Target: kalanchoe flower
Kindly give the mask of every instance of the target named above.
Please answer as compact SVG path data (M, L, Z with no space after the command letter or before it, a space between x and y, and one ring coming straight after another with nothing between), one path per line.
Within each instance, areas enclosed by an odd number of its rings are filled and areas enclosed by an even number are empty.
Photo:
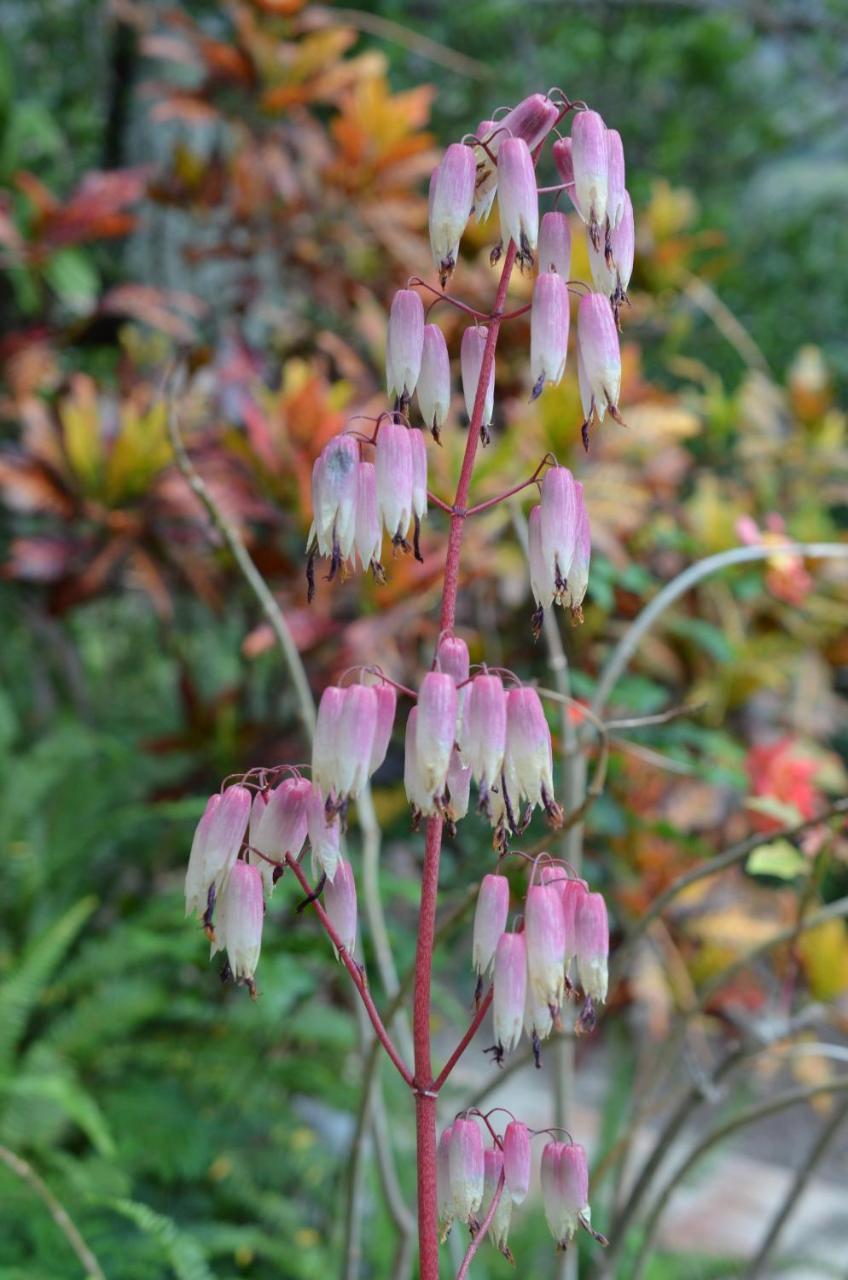
M413 290L406 289L396 292L391 306L388 325L386 353L387 388L390 396L394 396L402 405L408 403L415 390L421 367L424 331L424 310L420 296Z
M635 250L635 231L632 204L629 194L625 190L622 203L622 212L616 228L610 233L607 245L597 250L589 243L589 254L592 276L596 289L610 297L615 319L627 295L627 290L632 273Z
M473 325L464 330L461 343L461 370L463 391L468 419L472 420L478 389L488 331L485 326ZM483 443L488 443L493 414L495 373L493 362L485 392L480 430Z
M436 794L425 786L419 765L417 754L417 727L418 708L414 707L410 710L407 720L404 749L404 784L407 798L411 806L415 825L421 816L434 816L439 813L439 805Z
M596 112L586 110L577 113L572 124L572 138L571 159L573 167L575 189L575 208L588 227L591 240L597 247L603 244L607 211L608 183L607 131L601 116Z
M467 683L470 669L468 647L462 639L451 634L444 634L440 639L437 649L436 665L439 670L451 675L457 686L463 685L458 690L457 739L459 742L465 707L471 686Z
M609 926L605 901L601 893L586 893L578 901L575 920L577 966L581 984L585 993L593 1003L604 1002L607 996L608 981Z
M579 354L578 373L584 412L584 443L586 443L588 427L594 415L602 422L608 409L616 421L621 421L618 406L621 376L621 358L615 319L609 299L602 293L589 293L581 298L578 309L578 346Z
M552 885L534 884L528 888L525 907L525 926L529 983L537 1000L548 1004L551 1009L557 1009L562 1001L564 985L565 931L561 903L556 889Z
M341 823L337 814L327 812L325 797L319 787L313 783L307 811L307 828L312 857L312 868L314 877L323 872L331 882L335 877L341 856Z
M454 1215L450 1179L450 1149L454 1125L449 1125L443 1131L439 1139L437 1149L437 1182L438 1214L442 1235L442 1242L446 1239L451 1227Z
M471 769L463 764L461 756L457 748L452 751L447 777L443 810L445 819L453 825L467 815L469 804L471 777Z
M331 686L324 690L319 706L313 745L312 769L314 781L325 794L329 808L341 808L345 800L357 797L367 781L372 748L377 727L377 696L374 687L354 685L343 689Z
M551 736L539 695L531 686L510 689L507 695L507 732L503 774L505 779L507 808L517 818L517 805L525 800L531 808L538 805L544 808L551 822L558 827L562 822L562 811L554 798Z
M545 1001L539 1000L529 980L524 1015L524 1027L532 1046L536 1067L541 1068L541 1042L548 1038L554 1028L555 1018L558 1013L558 1008L553 1008Z
M537 505L531 509L528 519L528 556L531 591L536 603L537 608L533 616L533 635L537 640L541 631L544 609L551 606L557 593L554 568L543 552L541 526L541 506Z
M568 290L564 278L553 272L544 272L537 277L534 287L531 311L531 376L533 384L532 399L538 398L547 382L558 385L565 370L567 353L570 315Z
M607 207L606 211L610 232L618 227L623 213L625 186L625 164L622 140L618 130L608 129L606 133L607 167Z
M497 193L497 152L501 139L507 136L501 123L489 119L480 122L475 132L476 137L482 145L475 146L474 150L476 169L474 208L474 215L477 221L482 223L488 218Z
M570 471L566 467L555 466L548 469L542 481L540 523L542 553L554 582L556 602L561 604L567 602L569 591L568 579L575 550L579 515L577 486Z
M544 1147L541 1165L541 1180L545 1217L559 1249L566 1249L581 1224L581 1217L588 1217L588 1171L585 1152L580 1144L551 1141Z
M507 113L499 122L504 131L503 138L522 138L531 152L547 137L559 115L559 108L546 96L536 93L525 98Z
M477 172L475 199L475 214L479 221L484 221L490 210L496 194L498 178L497 171L497 160L502 143L510 138L524 140L531 153L545 139L560 113L555 104L541 94L533 94L522 101L499 121L481 121L475 136L487 145L475 148Z
M220 895L215 936L212 946L212 954L220 950L226 950L229 967L234 979L247 985L252 996L256 995L255 972L260 956L264 910L262 876L257 868L243 861L237 861L231 868Z
M413 541L415 558L422 561L419 545L420 529L420 521L427 512L428 500L428 467L426 441L422 431L412 428L409 432L412 466L412 506L414 522L414 537Z
M475 971L481 976L487 973L494 961L497 945L505 930L508 915L510 895L509 882L504 875L487 874L482 879L478 893L473 926L472 945L472 960Z
M312 482L313 522L306 546L310 552L316 544L319 555L331 557L330 579L334 576L341 564L350 558L355 542L359 460L359 445L353 436L342 434L330 439L313 465ZM314 591L310 576L310 600Z
M355 530L355 545L363 570L371 569L376 581L385 581L385 576L381 565L382 531L377 500L376 473L375 464L367 461L360 461L358 466Z
M373 686L376 699L377 712L374 738L368 768L369 776L372 776L385 760L393 728L396 711L397 695L395 687L385 681Z
M539 226L538 201L535 170L528 144L521 137L506 137L500 146L498 153L498 197L502 234L507 243L512 240L516 247L516 259L521 267L533 265L538 240Z
M566 947L566 966L577 957L577 930L576 921L579 905L588 892L585 882L578 879L568 878L562 881L561 897L565 927Z
M531 1168L531 1155L530 1136L526 1125L518 1121L512 1121L506 1128L503 1138L503 1167L507 1192L514 1204L520 1204L525 1200L529 1191Z
M422 358L417 390L418 405L426 426L431 430L434 439L439 440L440 432L448 417L451 395L450 362L444 335L437 324L427 324L424 329Z
M426 792L439 796L444 792L448 770L456 736L457 710L457 689L452 677L446 673L431 671L422 680L418 693L416 727L416 757L418 772Z
M376 478L378 509L386 530L395 546L408 549L406 538L412 518L414 479L412 448L409 429L397 422L383 422L380 427L376 445Z
M269 896L273 888L275 868L268 858L281 863L287 853L298 858L307 836L307 813L312 790L310 782L297 776L283 779L261 802L258 795L254 801L251 816L249 861L256 866L262 876L265 891ZM257 813L257 822L252 820Z
M196 914L203 917L214 903L215 895L220 894L224 882L240 851L248 825L252 800L251 792L243 786L231 786L222 795L211 797L195 832L185 882L186 915Z
M493 1021L496 1046L500 1054L513 1050L521 1038L527 983L527 957L524 933L502 933L496 949L493 980L494 991L493 1002Z
M578 491L578 523L574 557L572 561L569 580L570 592L569 603L573 621L582 622L583 615L581 606L588 586L589 567L591 551L591 537L588 513L582 503L582 486L579 482L576 487Z
M429 231L432 252L443 289L456 264L460 241L473 207L476 177L476 164L473 149L462 144L452 144L447 149L431 180L431 194L429 216Z
M571 233L567 215L558 211L545 213L541 221L538 245L538 263L540 272L556 272L565 283L569 279L571 256Z
M357 926L357 902L355 882L352 867L346 860L340 859L333 879L327 881L323 891L324 907L330 922L334 928L345 951L352 956L355 949Z
M449 1173L453 1214L459 1220L470 1224L476 1221L476 1214L482 1202L484 1190L484 1152L480 1130L474 1120L461 1117L454 1122L449 1151Z
M512 1200L504 1186L490 1225L488 1234L492 1243L511 1263L514 1259L507 1243L512 1211ZM484 1188L483 1201L487 1209L498 1189L504 1170L504 1156L500 1148L492 1147L484 1150Z
M556 168L575 209L579 214L575 186L572 147L572 141L570 137L556 139L553 145L552 154Z
M483 674L475 677L470 686L471 691L466 706L460 744L461 753L466 764L470 766L480 792L480 807L490 813L489 792L498 786L502 769L506 742L506 696L500 676Z

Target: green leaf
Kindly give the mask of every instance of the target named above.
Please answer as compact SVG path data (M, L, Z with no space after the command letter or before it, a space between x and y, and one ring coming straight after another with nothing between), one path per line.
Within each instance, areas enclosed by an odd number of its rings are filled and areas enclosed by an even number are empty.
M788 840L781 839L759 846L752 851L746 863L746 872L755 875L767 875L786 880L794 879L805 871L808 865L806 859Z
M96 299L99 288L99 279L96 271L87 254L78 248L67 248L56 253L49 261L44 272L45 278L65 306L77 313L82 313L88 310Z
M202 1249L193 1238L178 1228L172 1219L153 1210L147 1205L127 1199L115 1199L102 1202L131 1221L144 1233L160 1245L178 1280L215 1280L214 1274L208 1267Z
M781 801L775 797L766 795L762 796L748 797L745 801L745 807L748 809L779 821L781 825L792 826L801 823L803 819L801 813L794 805Z
M115 1146L103 1115L94 1099L72 1079L63 1075L40 1075L31 1074L0 1084L0 1089L7 1093L20 1098L39 1098L55 1105L65 1116L82 1130L99 1153L106 1156L114 1154Z

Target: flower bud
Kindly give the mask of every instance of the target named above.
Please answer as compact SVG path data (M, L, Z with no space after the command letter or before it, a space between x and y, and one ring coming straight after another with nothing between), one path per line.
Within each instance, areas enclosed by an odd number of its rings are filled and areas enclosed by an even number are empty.
M335 877L341 856L341 824L337 814L333 813L328 814L324 795L317 785L313 784L307 810L307 829L312 855L312 865L313 875L324 873L331 882Z
M354 685L344 689L331 686L324 690L319 706L313 745L313 779L325 794L332 805L357 796L366 782L377 724L377 697L374 687Z
M553 1236L560 1248L565 1249L579 1228L581 1215L588 1215L588 1171L585 1152L580 1144L551 1141L544 1147L541 1165L541 1181L545 1216Z
M419 520L426 515L428 507L428 465L426 443L423 433L418 428L413 428L408 432L411 449L412 469L412 509L414 517Z
M355 531L355 545L363 570L380 565L382 545L382 530L377 500L376 475L375 465L371 462L360 461L358 465Z
M249 861L260 871L266 893L270 896L273 888L275 867L267 859L282 863L287 853L298 858L307 835L307 812L312 790L310 782L302 778L289 777L285 779L259 803L259 796L254 800L251 815L251 827ZM253 813L258 815L254 830Z
M327 881L323 891L324 907L330 922L334 928L345 951L352 956L355 950L357 927L357 901L354 875L350 863L340 857L334 878Z
M475 971L481 976L487 973L494 961L497 945L506 928L510 897L509 881L504 875L486 874L481 881L476 904L472 938L472 961Z
M185 881L186 915L196 914L203 917L208 908L211 888L218 895L240 851L248 824L252 801L251 792L243 786L231 786L219 797L211 797L195 832Z
M586 884L580 879L566 878L562 882L561 893L566 943L566 965L575 959L577 954L576 914L581 900L586 896L587 890Z
M531 152L547 137L559 115L559 109L551 100L543 95L536 93L525 98L507 113L499 123L504 131L503 138L519 138L523 140Z
M570 315L568 290L564 278L553 272L544 272L537 277L533 292L531 311L531 376L533 384L532 398L537 398L542 391L546 382L558 384L564 373L567 354Z
M609 236L608 244L597 249L589 242L589 253L591 272L596 289L612 299L614 307L624 301L632 273L635 250L635 231L632 204L629 194L624 191L620 220Z
M245 982L254 994L254 977L260 954L264 913L262 876L257 868L243 861L236 861L231 869L221 892L212 953L226 949L228 961L234 979L238 982Z
M602 422L608 408L617 419L621 376L621 361L618 337L613 312L608 298L600 293L590 293L581 298L578 309L578 333L579 355L582 362L585 387L580 386L587 422L595 411ZM590 395L589 413L586 412L586 391Z
M314 463L312 478L313 526L319 554L344 561L350 557L355 537L358 484L359 447L355 437L341 433L330 440Z
M406 289L397 291L393 299L389 317L386 350L387 389L389 395L403 402L408 402L415 390L420 370L423 346L424 310L420 296L413 290Z
M612 232L618 227L623 213L625 186L625 163L623 146L621 136L617 130L607 129L606 134L607 166L607 218Z
M554 566L544 554L542 542L541 506L538 505L531 509L528 519L528 554L531 590L537 605L540 610L550 607L557 593Z
M387 532L395 545L406 546L406 537L412 518L414 479L413 460L410 432L403 424L389 421L381 423L376 444L376 480L378 508Z
M536 998L555 1009L561 1004L564 986L565 932L562 909L558 893L552 885L536 884L528 888L525 907L525 926L529 981Z
M489 1228L488 1235L495 1247L511 1261L513 1260L507 1243L512 1211L512 1199L504 1186ZM500 1184L504 1169L504 1156L500 1148L494 1147L484 1150L484 1187L483 1200L488 1208Z
M542 806L552 821L559 825L562 819L562 812L554 799L552 747L550 732L539 695L531 686L510 689L507 695L507 729L504 774L518 791L509 797L513 807L525 799L533 807Z
M461 638L445 633L439 641L436 660L438 669L451 675L456 685L464 686L458 689L457 732L457 741L459 741L465 708L470 691L470 686L467 682L469 675L469 656L467 644Z
M557 466L547 469L542 482L540 524L542 553L554 582L556 603L564 603L568 596L569 590L568 578L575 550L578 524L578 506L577 487L570 471L566 467Z
M595 1002L604 1002L607 996L608 977L609 926L605 901L601 893L587 893L578 900L576 915L576 946L577 966L581 984L586 995Z
M407 797L415 815L432 816L439 812L435 793L428 790L424 783L417 756L417 731L418 707L411 708L407 719L404 749L404 784Z
M573 120L571 137L572 143L571 156L574 175L576 201L575 206L582 219L588 225L591 239L597 245L603 241L607 210L608 178L607 131L602 118L596 111L579 111Z
M552 152L555 165L575 209L582 216L578 207L574 177L572 146L572 141L570 137L556 139L553 145Z
M417 386L418 405L425 424L436 440L447 419L450 407L451 389L450 362L444 335L437 324L427 324L424 329L421 369Z
M493 1019L495 1042L499 1049L508 1052L515 1048L521 1038L527 981L527 961L525 937L523 933L503 933L497 943L493 977Z
M338 729L345 697L345 690L337 686L328 686L324 689L319 703L313 740L312 759L312 771L313 783L323 791L328 798L334 790L337 779L337 769L336 762Z
M476 181L476 164L473 149L462 144L452 144L447 149L439 166L433 174L429 218L430 243L435 264L439 271L443 288L456 265L460 241L473 207Z
M461 372L464 398L469 422L473 419L474 407L477 395L488 331L485 326L473 325L464 330L461 342ZM481 430L485 433L492 422L493 414L495 373L493 361L484 397Z
M503 763L506 740L506 696L500 676L484 674L475 677L471 684L462 731L460 747L465 763L470 766L484 801L487 792L498 784Z
M442 1230L442 1239L446 1237L453 1219L453 1204L450 1183L450 1148L454 1125L449 1125L443 1131L439 1139L437 1149L437 1181L438 1215Z
M538 263L540 272L556 272L565 283L569 279L571 256L571 232L567 216L562 212L554 211L545 214L541 221L538 246Z
M374 774L384 761L386 756L393 729L396 710L397 696L395 688L386 682L382 682L373 686L376 699L377 709L375 731L368 768L369 776Z
M499 147L497 171L498 194L501 228L504 239L515 243L519 265L532 265L538 241L539 221L536 176L531 154L526 142L521 137L506 137Z
M484 1151L479 1128L473 1120L461 1117L454 1122L449 1151L449 1174L453 1214L461 1221L469 1223L473 1220L482 1202L484 1190Z
M518 1121L512 1121L506 1128L503 1139L503 1162L506 1190L514 1203L519 1204L525 1200L529 1191L531 1168L531 1155L530 1136L526 1125Z
M435 795L441 795L444 791L447 775L456 735L457 707L457 691L452 676L432 670L423 678L418 692L416 732L416 758L418 771L425 790Z
M452 752L448 771L445 792L446 801L444 810L445 816L449 822L455 823L467 815L469 804L471 777L471 769L463 764L459 751L455 747Z

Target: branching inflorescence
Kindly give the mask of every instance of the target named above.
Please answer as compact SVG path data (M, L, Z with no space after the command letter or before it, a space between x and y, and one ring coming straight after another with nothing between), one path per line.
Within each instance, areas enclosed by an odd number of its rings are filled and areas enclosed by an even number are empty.
M500 1135L486 1115L462 1112L436 1141L436 1097L491 1007L496 1062L527 1036L539 1064L542 1043L561 1022L569 1003L582 998L575 1029L590 1030L607 992L608 923L605 901L558 858L511 849L539 808L554 830L570 822L555 794L551 737L539 693L507 671L470 666L468 648L454 630L464 521L533 484L541 491L528 526L534 634L538 634L545 610L559 604L578 622L589 576L590 530L581 484L550 456L503 497L468 506L476 451L490 440L495 414L495 350L502 324L529 310L503 311L511 271L538 267L530 311L530 395L535 398L565 375L572 294L578 294L576 360L584 420L578 426L588 449L592 424L620 418L619 320L633 264L634 232L621 140L596 113L556 92L533 96L447 150L430 183L430 238L440 289L415 277L395 295L388 320L386 380L390 406L367 433L350 427L325 445L313 471L313 523L307 544L309 597L314 594L316 560L326 559L328 580L361 567L382 581L384 535L397 552L419 554L420 523L433 505L450 518L438 643L431 667L414 691L394 683L377 667L363 668L320 696L309 779L299 766L254 770L211 797L195 834L186 882L186 911L200 916L213 948L227 952L227 974L254 993L265 906L280 875L291 869L353 980L383 1047L414 1096L416 1109L420 1276L438 1280L438 1222L446 1235L453 1220L467 1224L473 1237L459 1274L464 1277L484 1232L506 1255L510 1213L528 1194L531 1132L514 1117ZM412 702L406 718L404 780L415 829L426 824L414 990L412 1064L403 1061L370 995L365 970L354 958L357 930L356 878L342 848L348 811L386 757L401 696ZM478 809L491 824L499 862L480 886L473 931L473 964L478 976L477 1012L442 1071L434 1075L430 1039L430 987L440 852L444 829L454 831L470 809L473 781ZM428 493L427 432L438 442L451 414L451 359L442 331L424 312L434 299L450 304L469 319L460 342L459 367L469 427L462 467L452 502ZM549 1138L541 1157L545 1214L558 1246L564 1249L580 1226L590 1231L586 1152L568 1136ZM504 263L493 308L487 315L446 293L469 217L484 221L497 198L502 236L490 258ZM570 221L555 207L539 218L538 157L549 137L561 183L550 189L554 206L565 192L586 227L594 288L570 280ZM525 860L529 876L522 917L509 931L510 887L502 866L514 852ZM311 853L311 880L301 865L307 845ZM425 430L412 424L414 399ZM570 115L571 137L556 129Z

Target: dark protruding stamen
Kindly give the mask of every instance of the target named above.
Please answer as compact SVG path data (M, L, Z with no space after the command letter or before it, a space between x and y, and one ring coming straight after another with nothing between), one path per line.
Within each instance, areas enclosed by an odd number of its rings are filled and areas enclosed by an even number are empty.
M315 552L314 550L309 553L306 564L307 596L307 602L311 604L314 599L316 591L315 574Z
M503 1046L498 1043L483 1050L484 1054L492 1056L492 1061L500 1068L502 1068L505 1054Z
M305 909L316 901L320 896L326 884L327 878L326 873L322 873L313 891L302 900L295 908L296 914L301 914Z
M542 1063L542 1057L541 1042L536 1031L534 1029L531 1039L531 1044L534 1061L536 1069L541 1069Z
M419 515L414 515L414 528L413 541L414 557L419 563L423 563L423 557L420 550L420 536L421 528Z

